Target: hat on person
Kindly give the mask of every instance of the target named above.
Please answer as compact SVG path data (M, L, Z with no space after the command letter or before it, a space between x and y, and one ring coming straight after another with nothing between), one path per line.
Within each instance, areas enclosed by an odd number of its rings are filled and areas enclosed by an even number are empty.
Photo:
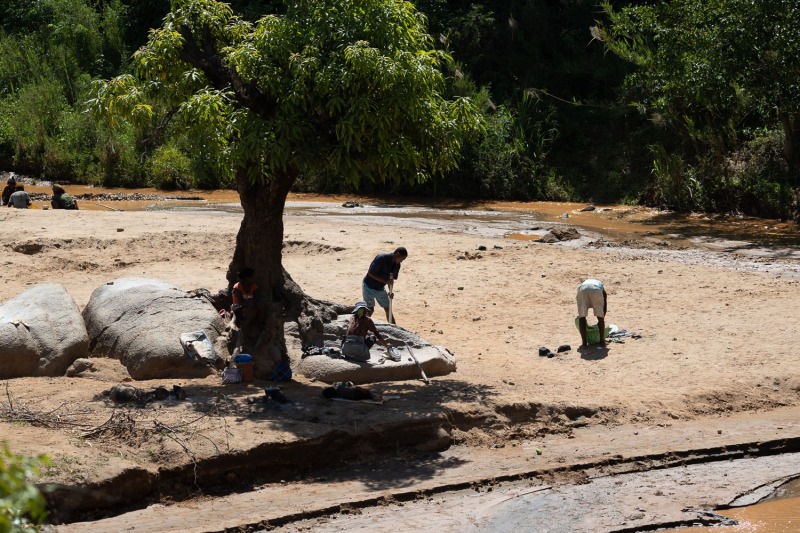
M367 303L363 301L359 301L354 305L353 314L357 313L359 309L368 309Z

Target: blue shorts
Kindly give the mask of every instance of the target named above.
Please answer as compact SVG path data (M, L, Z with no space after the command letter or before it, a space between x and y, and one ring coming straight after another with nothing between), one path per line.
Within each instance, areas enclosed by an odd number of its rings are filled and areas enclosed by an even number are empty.
M390 303L390 300L385 288L377 289L370 288L366 283L362 281L362 291L363 299L366 303L368 307L373 308L376 300L381 307L385 309L389 307Z

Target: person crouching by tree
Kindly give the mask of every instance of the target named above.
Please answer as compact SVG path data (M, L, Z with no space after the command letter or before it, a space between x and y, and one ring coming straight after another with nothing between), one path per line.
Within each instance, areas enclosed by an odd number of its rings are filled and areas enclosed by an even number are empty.
M261 294L255 281L255 273L254 269L247 267L238 272L237 277L239 281L234 284L232 294L232 304L231 311L235 317L234 320L241 333L237 345L241 349L243 342L243 335L251 336L251 334L255 334L257 330L254 326L260 325L264 320Z
M54 184L52 187L53 196L51 198L51 208L56 209L77 210L78 208L77 201L63 189L60 185Z
M346 336L343 340L341 348L343 356L364 361L370 358L370 349L376 341L382 345L387 349L387 353L391 354L391 344L380 335L373 321L368 314L368 307L365 301L360 301L355 304L352 315L349 320Z

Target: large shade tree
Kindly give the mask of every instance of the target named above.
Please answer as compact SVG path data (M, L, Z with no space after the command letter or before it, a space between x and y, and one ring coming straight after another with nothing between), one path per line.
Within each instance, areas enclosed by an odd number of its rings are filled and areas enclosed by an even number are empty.
M288 192L300 174L330 173L357 185L362 180L419 182L456 166L463 137L481 129L480 114L468 98L447 99L444 95L450 56L435 49L422 15L408 2L397 0L301 0L289 3L284 10L251 23L235 15L229 5L213 0L175 0L161 27L153 31L147 44L134 54L135 75L123 75L98 85L93 105L96 112L114 122L120 116L141 121L180 120L182 127L196 129L204 144L196 149L217 155L221 172L229 172L237 187L244 213L227 276L230 287L237 271L246 266L256 268L256 281L268 299L267 319L253 354L258 362L275 361L286 353L282 324L287 320L298 320L303 336L319 330L332 311L332 306L305 295L282 266L283 212ZM262 373L271 366L261 363Z

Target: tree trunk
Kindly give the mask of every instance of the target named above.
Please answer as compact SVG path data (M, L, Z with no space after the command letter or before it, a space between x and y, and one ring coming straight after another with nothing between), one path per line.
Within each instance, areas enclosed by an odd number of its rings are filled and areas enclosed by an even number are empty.
M236 176L237 186L244 215L237 237L235 251L227 272L229 291L237 280L237 273L247 266L255 269L255 281L259 289L264 315L264 322L244 331L244 347L254 358L257 378L269 378L275 362L288 357L284 333L284 322L297 320L302 340L315 342L321 337L323 324L336 317L337 311L342 313L342 306L313 299L307 296L282 266L283 226L283 215L286 198L297 174L293 172L283 172L276 175L267 183L251 182L245 169L239 169Z
M792 179L794 181L793 185L797 185L798 175L800 172L800 146L797 145L800 143L800 114L796 113L791 113L784 111L780 111L779 116L782 126L784 134L784 145L783 150L784 156L787 162Z

